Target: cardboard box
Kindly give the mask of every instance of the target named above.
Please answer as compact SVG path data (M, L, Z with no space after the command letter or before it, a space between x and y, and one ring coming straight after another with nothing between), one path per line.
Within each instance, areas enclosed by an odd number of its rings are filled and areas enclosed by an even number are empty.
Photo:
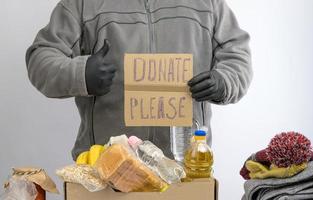
M195 181L186 183L182 183L173 185L166 191L162 193L154 192L142 192L124 193L116 192L109 187L106 189L99 192L93 193L89 192L82 186L78 184L68 183L64 183L65 196L65 200L192 200L190 199L199 200L218 200L218 182L214 179L200 179Z

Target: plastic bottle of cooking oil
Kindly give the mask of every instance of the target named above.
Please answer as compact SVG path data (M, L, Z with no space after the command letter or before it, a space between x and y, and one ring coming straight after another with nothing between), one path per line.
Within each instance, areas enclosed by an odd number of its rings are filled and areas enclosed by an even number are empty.
M212 176L213 156L212 150L210 148L207 144L206 141L206 131L202 130L197 130L194 134L193 141L190 146L187 150L185 154L184 161L184 166L187 177L187 179L208 178Z

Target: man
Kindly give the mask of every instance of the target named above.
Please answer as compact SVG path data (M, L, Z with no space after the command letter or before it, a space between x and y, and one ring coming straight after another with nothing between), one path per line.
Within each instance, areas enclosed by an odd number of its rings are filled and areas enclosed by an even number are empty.
M75 145L72 152L73 159L94 144L105 144L110 137L122 134L135 135L143 139L152 141L164 151L167 156L171 157L169 127L125 127L123 115L124 87L123 57L125 53L192 53L194 58L194 78L188 82L192 94L194 111L193 118L201 125L210 127L211 111L211 103L224 105L237 102L246 93L252 77L252 72L250 64L249 35L240 29L232 12L223 0L126 0L61 0L53 11L49 24L39 32L33 44L27 51L26 60L30 80L34 86L46 96L52 98L63 98L74 97L81 117L81 124Z

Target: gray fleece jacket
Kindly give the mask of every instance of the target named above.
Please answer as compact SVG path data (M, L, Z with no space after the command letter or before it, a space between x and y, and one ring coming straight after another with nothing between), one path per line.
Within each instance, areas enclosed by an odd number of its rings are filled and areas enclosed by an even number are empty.
M192 53L194 58L194 75L210 70L216 70L225 78L227 96L220 104L235 103L245 95L249 86L252 76L250 56L250 51L248 46L249 36L246 32L240 29L233 13L227 5L224 0L63 0L58 3L51 16L49 24L40 31L26 54L26 62L30 80L35 87L46 96L52 98L65 98L74 97L81 119L80 129L72 153L74 159L83 151L87 150L92 144L105 144L110 137L122 134L135 135L145 140L150 140L163 149L166 155L171 157L169 127L125 127L124 120L124 86L123 59L125 53ZM85 78L85 69L87 58L102 47L104 39L108 39L111 44L111 48L106 58L110 62L116 65L117 71L110 93L100 97L91 96L87 93ZM199 124L210 127L211 113L211 102L193 102L194 118ZM210 145L212 137L207 137Z

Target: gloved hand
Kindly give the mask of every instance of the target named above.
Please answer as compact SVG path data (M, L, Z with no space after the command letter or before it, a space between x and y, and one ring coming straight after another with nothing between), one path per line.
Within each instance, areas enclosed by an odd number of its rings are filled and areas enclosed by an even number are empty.
M276 166L273 165L269 168L265 166L260 163L250 160L246 162L246 167L249 171L250 172L249 177L250 175L251 179L257 179L276 178L286 178L291 177L299 173L305 169L307 168L307 163L304 163L300 165L293 165L289 167L285 168L280 168Z
M110 91L110 87L112 84L113 79L115 75L116 69L116 67L105 60L105 56L106 56L109 50L110 46L109 42L105 38L103 47L96 53L88 58L86 65L86 70L85 75L88 94L97 96L101 96L106 94Z
M203 72L196 76L191 79L188 83L189 87L190 85L190 90L192 94L192 98L199 102L206 101L210 101L218 103L223 101L226 95L226 88L224 80L222 76L217 71L214 70L210 71Z

